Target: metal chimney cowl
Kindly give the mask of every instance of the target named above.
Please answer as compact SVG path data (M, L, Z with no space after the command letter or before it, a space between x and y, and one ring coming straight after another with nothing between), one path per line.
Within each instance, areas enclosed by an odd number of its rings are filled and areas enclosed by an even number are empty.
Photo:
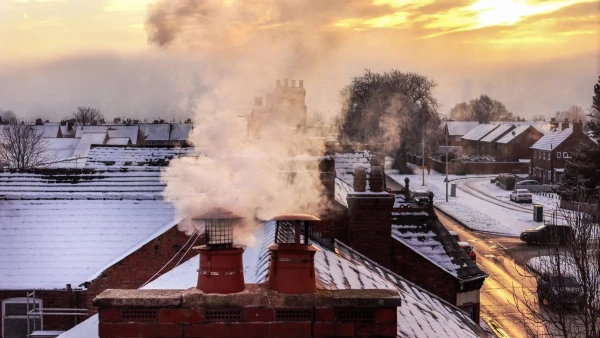
M205 228L206 244L201 246L193 247L200 253L200 262L198 272L197 288L205 293L227 294L240 292L244 290L245 286L243 270L243 254L245 247L240 245L233 244L233 228L240 217L222 209L217 209L209 213L194 218L193 221L205 222Z
M271 219L277 222L276 229L275 244L269 247L271 258L269 273L268 284L270 289L286 294L304 294L316 292L316 277L314 261L314 256L318 249L314 246L310 244L310 238L314 222L320 221L320 219L314 216L305 214L286 214Z

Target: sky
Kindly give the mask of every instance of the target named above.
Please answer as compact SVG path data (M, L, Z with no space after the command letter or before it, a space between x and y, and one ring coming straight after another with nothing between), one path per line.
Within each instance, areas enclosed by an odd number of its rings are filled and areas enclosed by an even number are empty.
M330 116L339 111L339 90L366 69L379 72L395 69L427 75L438 83L435 94L441 104L440 113L447 113L455 104L486 94L502 102L515 114L527 117L540 114L549 116L574 104L589 108L594 84L600 74L600 2L591 0L344 0L311 1L292 0L0 0L0 80L4 88L0 92L0 110L11 110L27 118L58 119L69 116L78 105L96 106L108 117L122 116L175 119L206 115L217 110L241 110L250 108L254 96L265 96L278 78L304 79L308 109Z

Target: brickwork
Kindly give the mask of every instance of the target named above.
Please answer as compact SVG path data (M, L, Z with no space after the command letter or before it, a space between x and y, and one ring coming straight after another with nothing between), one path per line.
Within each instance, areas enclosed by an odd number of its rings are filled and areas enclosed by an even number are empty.
M36 291L36 299L40 299L44 308L86 308L86 291L64 291ZM50 330L66 331L87 318L86 316L45 316L43 319L43 329ZM26 294L32 291L18 290L12 290L10 291L0 291L0 303L6 299L15 298L25 298ZM0 318L4 317L3 316L2 309L0 306ZM0 319L0 333L2 331L2 320Z
M393 240L393 256L392 271L430 292L452 304L456 304L457 291L456 286L457 282L455 278L446 272L398 241Z
M210 299L211 295L196 294L196 298L188 299L185 293L174 292L174 300L162 294L156 299L149 297L141 299L139 305L127 304L128 300L121 299L120 290L113 290L118 295L110 300L105 298L99 302L99 338L151 337L397 337L397 308L400 304L400 297L390 290L354 290L346 295L320 294L293 295L293 299L281 294L264 294L264 286L244 291L251 296L230 294L219 296L222 300L216 302ZM275 306L265 303L258 305L253 302L260 293L275 304L286 304ZM177 306L174 301L183 296L183 301ZM374 294L387 292L386 296L380 297ZM167 299L168 305L163 302ZM222 304L228 304L225 308Z
M448 165L448 174L456 174L457 171L462 171L466 174L494 174L505 173L528 174L530 170L530 163L514 162L450 162ZM441 173L445 173L446 169L446 164L447 163L431 159L425 162L431 164L432 169ZM408 157L410 162L414 164L421 165L421 157L419 156L413 155Z
M189 237L178 230L176 226L149 242L133 253L109 268L88 285L87 301L88 307L94 314L96 310L91 303L96 295L107 289L136 289L140 287L166 264L179 250L188 241ZM162 273L157 275L155 278L173 269L185 251L184 249L170 264L163 269ZM180 262L184 262L199 253L195 250L190 250ZM198 245L203 242L202 236L196 244Z
M393 195L385 193L370 193L350 193L347 198L349 213L349 220L347 230L347 240L346 244L367 257L387 268L391 267L392 256L391 213L394 203L394 199Z

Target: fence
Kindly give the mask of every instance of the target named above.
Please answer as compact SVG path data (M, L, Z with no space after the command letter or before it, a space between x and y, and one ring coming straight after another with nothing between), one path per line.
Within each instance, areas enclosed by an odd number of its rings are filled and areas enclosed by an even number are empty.
M565 199L561 199L560 202L560 206L561 208L570 210L587 212L591 213L599 211L600 205L597 204L583 203L582 203L564 200Z
M529 174L530 168L530 164L521 162L448 162L448 174L495 174L504 173L525 174ZM446 174L446 163L430 158L425 160L425 164L429 164L433 170ZM421 157L414 154L408 154L408 162L418 165L421 165Z

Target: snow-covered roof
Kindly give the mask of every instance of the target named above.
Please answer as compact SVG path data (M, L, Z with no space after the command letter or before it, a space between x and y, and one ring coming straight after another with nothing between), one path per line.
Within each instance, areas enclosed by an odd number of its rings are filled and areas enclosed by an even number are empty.
M145 123L143 124L139 124L139 128L140 132L145 136L146 141L168 141L170 134L170 124L156 124Z
M74 137L76 133L76 126L72 126L72 128L70 132L68 129L68 125L66 124L64 125L60 125L61 133L63 137Z
M89 169L108 170L124 170L133 171L137 170L148 171L160 171L162 166L168 165L170 159L190 155L192 155L197 151L193 148L161 148L139 147L111 147L95 146L90 149L85 167Z
M100 145L104 144L107 137L106 132L102 132L98 133L84 133L79 140L78 144L72 156L79 157L87 157L91 145Z
M549 151L556 148L558 146L570 136L574 133L571 127L563 130L557 130L553 132L546 134L530 147L530 149Z
M192 124L172 123L171 125L170 123L171 129L169 139L173 141L183 141L188 139L189 134L194 126Z
M333 157L335 165L336 177L342 180L348 184L352 186L353 185L354 171L356 167L361 166L365 167L367 174L370 172L370 168L371 166L370 161L372 157L372 154L365 150L366 151L362 151L351 153L336 153Z
M506 134L496 141L496 143L505 144L509 143L511 141L518 136L530 128L530 127L535 128L530 125L518 125L512 130Z
M171 204L157 200L0 200L0 280L0 290L64 289L68 283L76 287L128 250L172 221L174 217L174 209Z
M478 141L480 140L499 126L498 124L480 124L467 133L462 137L462 139L467 140Z
M405 221L407 215L401 215L405 218L392 218L392 237L453 276L462 279L469 279L479 277L484 278L488 276L478 268L441 223L436 220L428 220L428 216L417 213L412 213L413 221L400 225L398 221Z
M500 126L492 131L480 140L480 141L485 142L492 142L497 139L504 135L506 133L515 128L515 126L510 124L501 124Z
M479 125L479 122L475 121L448 121L447 124L448 132L449 136L462 136L466 134L473 129Z
M129 137L112 137L108 139L106 143L108 145L130 145L131 143L131 141Z
M398 310L398 337L439 337L456 338L487 337L487 335L465 312L371 261L340 242L336 242L335 251L315 243L319 250L315 255L315 267L318 277L318 287L330 289L367 289L384 288L397 289L402 297L402 303ZM273 243L275 230L273 222L266 222L263 231L259 231L257 245L246 249L243 256L245 283L264 283L267 279L270 257L268 247ZM197 286L197 269L199 265L199 256L195 256L177 267L166 273L144 287L144 289L186 289ZM92 317L59 337L61 338L80 337L93 338L98 337L98 317Z
M46 138L47 144L47 149L46 153L54 160L59 160L72 157L79 141L79 139L71 138Z
M77 126L75 137L80 138L87 133L107 133L109 138L121 138L126 137L130 139L133 144L137 144L138 129L138 125L101 125L97 126Z
M32 125L31 127L36 130L36 133L41 133L43 138L56 138L59 136L59 132L60 128L58 124L47 124L43 125Z

